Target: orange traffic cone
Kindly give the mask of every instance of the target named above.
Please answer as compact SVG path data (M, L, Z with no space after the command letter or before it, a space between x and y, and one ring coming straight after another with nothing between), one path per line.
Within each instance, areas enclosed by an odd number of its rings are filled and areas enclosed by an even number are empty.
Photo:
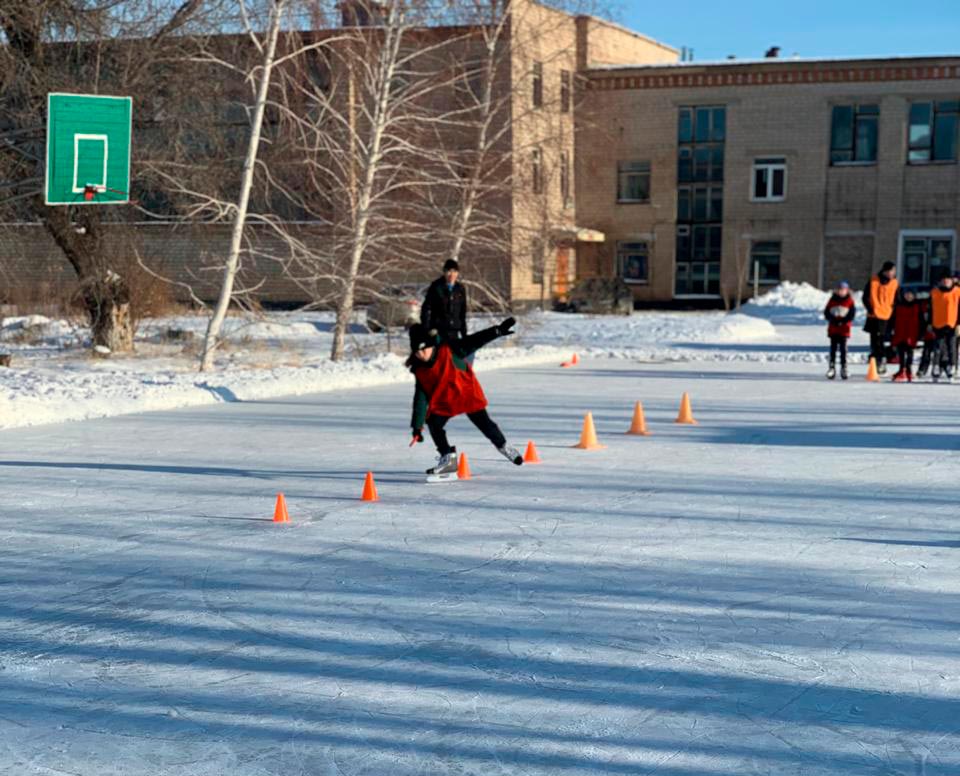
M461 453L459 458L457 474L459 480L470 480L472 477L466 453Z
M866 380L872 382L879 382L880 378L878 372L875 358L871 356L869 360L868 370Z
M563 362L561 365L562 368L568 368L577 365L579 362L578 354L574 353L571 360L567 362Z
M578 449L590 450L605 449L605 445L599 445L591 412L587 412L584 419L581 437L579 444L573 446Z
M696 425L698 422L693 418L689 394L685 392L683 395L678 416L675 422L681 424Z
M273 520L276 523L284 523L289 522L289 518L285 499L283 493L278 493L277 496Z
M372 472L367 472L362 494L361 499L363 501L375 502L380 500L379 499Z
M635 407L632 423L630 428L626 433L629 435L640 435L645 436L650 434L646 426L644 413L641 402L637 401Z
M540 458L536 447L533 441L529 441L523 457L524 464L540 464L543 462Z

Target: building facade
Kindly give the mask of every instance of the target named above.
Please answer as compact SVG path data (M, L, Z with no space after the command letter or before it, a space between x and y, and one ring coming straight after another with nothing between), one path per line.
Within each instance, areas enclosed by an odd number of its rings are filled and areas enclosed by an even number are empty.
M580 275L619 276L631 285L638 303L731 303L752 293L755 281L760 288L788 279L825 287L843 278L859 286L886 260L896 261L902 282L925 286L957 267L957 233L960 222L960 165L957 160L960 112L960 58L933 58L805 61L797 60L595 68L585 72L585 90L577 120L577 204L580 223L604 234L605 240L580 249Z

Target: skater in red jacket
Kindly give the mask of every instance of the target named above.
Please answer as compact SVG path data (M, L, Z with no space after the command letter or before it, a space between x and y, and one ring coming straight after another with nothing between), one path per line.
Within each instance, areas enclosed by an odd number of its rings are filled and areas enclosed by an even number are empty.
M832 380L836 378L836 359L839 351L841 366L841 379L848 380L847 361L847 342L851 335L852 324L856 313L856 307L851 294L849 284L845 281L840 281L836 286L824 310L824 315L828 323L828 334L830 341L830 353L827 377Z
M429 476L454 479L457 471L456 448L450 445L444 429L449 420L456 415L465 414L498 450L505 457L516 465L522 465L522 457L517 450L509 445L500 429L486 411L488 403L468 358L480 348L499 337L511 335L516 321L509 317L498 325L454 341L441 338L435 330L429 330L421 324L415 324L410 330L411 355L406 364L416 379L411 426L413 438L412 445L423 441L422 429L425 423L438 450L439 464L426 471Z
M896 382L913 381L912 363L914 351L926 331L927 325L923 307L916 298L915 293L908 289L901 289L893 314L893 329L892 344L897 350L899 361L899 369L892 379Z

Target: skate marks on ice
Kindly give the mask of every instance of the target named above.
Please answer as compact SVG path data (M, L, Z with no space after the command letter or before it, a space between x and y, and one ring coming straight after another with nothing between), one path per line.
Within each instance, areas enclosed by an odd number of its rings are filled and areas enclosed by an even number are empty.
M960 771L958 647L960 593L951 533L956 513L950 466L934 451L710 441L765 418L761 433L844 417L845 407L808 401L810 416L795 412L797 383L765 382L761 391L741 379L734 390L696 403L705 425L692 435L665 428L654 445L619 443L609 458L556 451L541 470L489 462L489 477L439 491L397 481L389 501L353 507L361 483L345 469L362 469L374 453L388 472L404 470L382 439L390 430L389 407L407 402L406 391L361 391L350 396L355 408L320 402L308 412L336 411L352 430L335 445L337 461L318 453L331 437L289 444L290 427L305 405L288 405L290 424L254 428L271 454L267 467L226 443L218 467L279 473L271 480L108 470L97 474L96 490L58 485L54 470L0 467L0 476L34 507L0 523L0 771L261 776L265 774L455 774L738 776L742 774L954 774ZM572 433L553 417L527 415L531 395L563 412L564 403L597 402L598 432L609 441L638 389L633 379L578 395L520 372L489 380L504 426L559 445ZM294 504L310 504L310 491L345 502L323 501L324 522L276 527L194 519L194 513L249 514L281 486ZM672 418L680 385L658 377L643 385L649 415ZM18 460L54 459L58 452L24 434ZM941 410L917 404L887 418L903 425ZM120 462L123 451L93 448L90 459ZM264 409L236 404L231 424ZM916 475L903 483L889 480L906 467ZM353 425L352 414L387 421ZM856 537L892 540L890 544L839 540ZM304 472L330 472L311 481Z

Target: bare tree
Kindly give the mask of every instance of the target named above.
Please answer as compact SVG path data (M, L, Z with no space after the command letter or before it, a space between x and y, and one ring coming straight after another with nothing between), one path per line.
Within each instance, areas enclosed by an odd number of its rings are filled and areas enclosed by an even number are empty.
M278 38L286 0L274 0L260 74L250 133L239 193L237 199L229 252L226 263L221 290L216 307L210 319L205 337L200 364L200 371L212 369L214 356L223 322L233 294L253 180L256 161L259 150L263 120L276 52ZM244 0L239 0L242 8Z
M175 77L191 32L202 27L204 16L218 3L190 0L174 4L157 0L133 0L123 3L47 0L8 0L0 6L0 28L3 40L0 49L0 177L5 183L0 195L0 213L5 221L41 223L77 275L81 298L90 320L93 343L117 351L132 349L133 325L130 314L131 288L126 270L132 264L122 241L113 239L110 225L133 219L133 208L46 207L41 193L46 95L53 91L134 95L136 112L144 106L147 96L155 92L157 80Z

